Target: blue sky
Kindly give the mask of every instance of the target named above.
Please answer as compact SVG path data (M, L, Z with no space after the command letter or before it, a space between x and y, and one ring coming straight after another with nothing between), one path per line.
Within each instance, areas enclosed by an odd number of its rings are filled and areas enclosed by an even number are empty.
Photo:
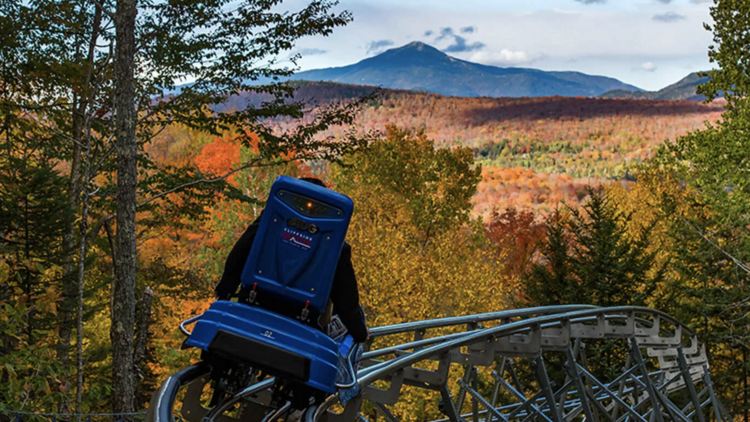
M413 41L425 42L459 58L489 65L527 67L549 70L571 70L614 77L645 89L656 90L677 81L691 72L711 68L706 54L713 37L703 27L703 22L710 22L709 8L712 0L341 0L338 9L352 11L355 20L346 27L338 28L329 37L312 37L300 41L296 50L304 55L299 64L302 70L346 65ZM291 7L304 0L293 0L284 4Z

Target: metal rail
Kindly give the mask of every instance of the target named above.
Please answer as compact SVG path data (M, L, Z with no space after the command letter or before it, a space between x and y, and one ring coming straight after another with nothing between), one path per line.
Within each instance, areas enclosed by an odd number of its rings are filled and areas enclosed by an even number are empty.
M347 403L342 412L334 413L331 408L338 402L336 394L304 414L305 422L368 421L367 417L376 414L390 422L398 421L397 414L388 408L401 399L406 387L440 394L440 402L431 413L441 422L531 422L569 422L582 419L594 422L683 422L732 421L716 396L711 381L705 349L698 341L693 331L663 312L641 307L599 308L580 304L515 310L406 323L371 329L369 348L364 354L357 378L361 394ZM619 346L622 370L613 380L600 379L596 366L589 366L589 356L604 339ZM274 410L269 407L269 399L257 395L238 397L231 403L241 403L237 416L222 415L217 421L259 422ZM162 388L169 397L183 384L167 381ZM201 422L195 412L190 416L182 415L191 422ZM370 402L366 415L361 413L363 402ZM671 393L684 390L684 399ZM459 379L451 381L458 371L464 373ZM190 386L182 409L190 398ZM155 422L173 422L156 417ZM202 414L219 414L206 409Z

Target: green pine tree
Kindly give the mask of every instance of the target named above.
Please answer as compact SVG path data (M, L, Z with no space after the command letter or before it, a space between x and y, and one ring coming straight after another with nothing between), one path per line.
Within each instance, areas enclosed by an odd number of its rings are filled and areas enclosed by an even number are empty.
M682 188L678 195L662 196L659 206L665 218L672 223L669 234L673 241L674 271L670 274L665 305L682 321L697 330L702 342L708 347L714 384L731 412L748 419L750 415L750 303L750 202L750 101L747 96L750 89L750 4L742 0L716 0L711 8L712 23L704 26L714 34L714 45L709 48L709 59L718 67L706 73L711 80L697 89L710 100L723 96L727 102L722 120L714 124L707 123L705 129L693 132L661 147L651 167L680 182Z
M587 188L589 199L580 211L570 207L557 211L547 220L547 239L539 246L540 260L532 265L522 281L527 306L549 306L569 304L587 304L606 307L631 305L642 306L663 278L664 269L656 264L656 251L650 249L649 241L654 224L646 225L634 237L628 233L632 215L621 212L603 190ZM595 347L589 348L588 363L593 373L602 379L613 379L620 374L628 346L613 340L590 341ZM562 360L550 365L550 377L560 385L565 379ZM547 359L554 363L560 356L550 355Z

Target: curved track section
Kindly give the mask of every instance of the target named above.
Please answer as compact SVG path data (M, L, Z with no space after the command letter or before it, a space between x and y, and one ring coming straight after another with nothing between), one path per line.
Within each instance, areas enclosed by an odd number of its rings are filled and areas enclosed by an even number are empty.
M309 408L302 418L308 422L369 422L374 418L398 422L393 406L418 390L425 390L426 415L436 415L439 422L570 422L576 420L599 422L732 421L714 393L705 349L691 330L666 314L649 308L631 307L600 308L587 306L570 305L524 309L424 321L374 328L370 348L364 355L358 374L360 394L341 408L338 395L331 396L321 405ZM198 366L188 368L168 379L154 395L147 420L157 422L172 422L177 413L190 422L266 422L285 417L278 404L271 405L268 389L273 380L252 384L210 409L201 405L207 370Z

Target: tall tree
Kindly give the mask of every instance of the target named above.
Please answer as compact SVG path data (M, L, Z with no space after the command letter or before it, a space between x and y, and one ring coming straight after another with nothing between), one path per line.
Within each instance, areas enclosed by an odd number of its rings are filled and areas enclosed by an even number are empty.
M657 268L656 251L649 250L650 236L654 222L643 226L635 236L628 236L631 215L621 212L603 190L588 188L590 198L580 210L569 208L564 211L559 210L549 217L547 224L547 237L540 249L542 256L540 262L532 265L524 281L524 289L529 305L538 306L581 303L603 306L644 305L647 298L664 277L664 268Z
M25 409L52 408L65 399L65 385L58 384L59 379L65 379L64 367L55 356L54 343L58 312L56 287L59 282L64 258L62 236L64 228L72 222L71 213L67 212L66 179L55 170L59 163L49 146L55 144L35 122L18 117L16 110L0 106L0 222L0 334L0 384L0 408L20 407Z
M205 213L205 206L223 195L248 201L253 199L226 182L226 177L241 169L305 159L324 158L333 160L367 143L352 138L319 136L329 127L351 123L359 103L335 104L311 108L293 98L294 88L279 81L293 72L299 54L292 54L291 67L279 65L300 37L326 34L352 20L348 12L335 13L336 1L312 0L290 12L279 1L245 0L241 2L181 0L174 1L144 0L42 0L34 2L0 2L0 66L4 108L35 122L48 135L57 135L53 150L63 165L57 169L68 181L68 209L80 214L82 193L100 189L88 204L94 224L90 234L94 238L102 227L114 233L111 251L115 269L111 323L113 350L113 411L127 412L133 409L134 386L133 349L134 303L138 286L136 235ZM204 175L197 168L163 165L151 159L145 146L170 124L182 124L194 130L212 134L233 130L245 145L257 141L258 154L222 175ZM59 325L60 338L58 354L63 362L68 360L76 294L74 278L60 284L64 299ZM266 101L232 111L222 105L246 91L262 92ZM72 222L65 227L64 249L74 251L79 235ZM291 130L282 133L268 123L272 116L299 123ZM93 166L85 178L82 154L85 150ZM71 254L65 264L67 274L75 273ZM110 227L111 215L116 214L115 227ZM88 178L93 186L83 186ZM91 147L84 141L91 136Z
M384 138L376 140L370 148L345 160L346 166L334 166L332 172L335 189L348 195L354 200L355 210L347 235L347 241L351 244L353 261L360 289L360 298L368 319L368 325L377 326L442 317L496 311L506 305L511 289L502 281L502 258L484 236L484 228L480 220L470 219L471 198L479 181L480 167L474 163L471 150L467 148L434 148L434 143L421 132L391 127ZM402 420L413 422L441 417L424 404L431 398L418 391L412 391L391 410ZM459 192L449 199L446 192Z
M581 210L570 208L555 211L547 220L547 237L540 247L541 259L531 266L522 283L528 306L545 306L567 304L588 304L600 306L624 306L629 305L644 306L648 298L662 281L665 269L657 259L658 250L650 249L651 235L656 220L641 226L635 235L630 234L632 214L621 211L603 189L587 188L589 198ZM595 373L606 379L612 379L619 374L625 352L617 342L604 340L588 354L588 361ZM558 382L564 382L564 371L554 371L549 375Z
M100 37L101 11L84 3L73 1L45 1L31 4L20 2L3 2L0 6L0 40L3 46L0 50L0 77L4 109L28 120L32 120L51 137L47 149L57 158L69 163L66 169L68 208L70 213L77 213L82 187L81 156L87 129L103 119L94 118L96 113L102 114L107 83L100 76L105 69L106 55L98 51L97 46ZM63 248L61 254L65 276L60 280L63 297L59 313L59 341L56 346L58 357L64 365L68 363L70 340L74 320L75 300L74 252L76 243L76 229L72 222L63 227Z
M115 142L117 153L117 200L116 215L117 229L114 247L114 262L115 276L112 287L111 326L110 332L113 352L112 373L113 394L112 399L112 408L114 413L131 413L135 411L135 381L133 348L135 319L136 256L136 236L137 174L138 144L136 138L137 120L135 74L136 41L135 36L136 27L137 5L135 0L117 0L114 22L116 37L116 50L114 60Z
M709 59L718 67L707 73L711 80L697 89L710 101L722 95L727 101L722 120L664 145L659 151L651 166L678 182L682 189L675 193L662 195L660 207L665 215L672 219L670 235L674 243L675 266L670 278L671 289L670 294L675 313L686 322L696 327L711 356L716 385L733 413L750 417L750 310L747 299L750 294L750 179L747 174L750 166L750 101L747 97L750 87L750 4L740 0L716 0L711 8L712 24L706 24L706 29L713 32L714 43L709 50Z

